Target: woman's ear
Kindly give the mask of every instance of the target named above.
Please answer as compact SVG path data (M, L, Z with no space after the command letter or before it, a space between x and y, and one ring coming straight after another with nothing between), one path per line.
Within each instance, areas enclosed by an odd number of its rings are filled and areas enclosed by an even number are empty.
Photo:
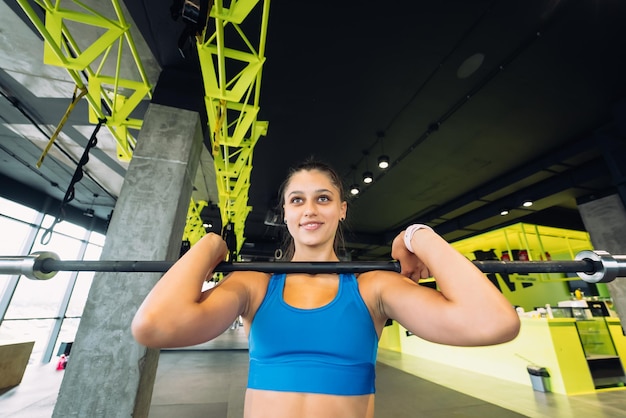
M347 203L348 202L344 201L341 203L340 214L340 220L342 221L346 219L347 211Z

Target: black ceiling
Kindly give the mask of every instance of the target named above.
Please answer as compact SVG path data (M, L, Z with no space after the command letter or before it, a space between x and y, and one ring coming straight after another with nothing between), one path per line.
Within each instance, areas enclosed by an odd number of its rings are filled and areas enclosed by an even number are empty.
M451 241L518 221L580 229L584 228L576 209L577 199L590 199L623 189L626 124L626 2L615 0L448 0L432 1L412 0L378 1L365 0L327 3L274 1L271 5L261 92L259 119L269 121L268 133L255 147L249 203L253 208L246 225L247 246L242 252L272 253L282 229L263 223L275 200L277 189L289 167L312 155L335 166L348 185L359 180L365 170L374 171L376 180L348 203L348 249L354 258L388 257L388 241L408 223L426 222ZM32 167L42 151L7 127L11 124L57 124L68 103L68 98L38 98L15 77L11 62L0 62L0 81L4 98L0 98L2 175L28 185L32 190L61 199L74 170L70 163L51 165L42 172ZM184 25L170 16L171 0L126 0L126 6L162 70L153 101L203 111L200 71L192 46L186 46L184 59L177 48ZM100 217L114 207L115 193L97 192L98 178L77 193L75 205L83 209L92 204L96 193ZM123 177L125 170L106 150L93 150L94 155ZM376 160L383 152L391 157L391 167L383 172L376 167ZM243 26L258 27L259 4ZM66 134L84 148L87 139L68 128ZM85 125L86 106L71 117ZM519 206L524 198L536 201L530 209ZM12 0L4 2L26 21ZM9 56L11 46L3 42L4 57ZM498 214L504 208L511 210L508 216Z

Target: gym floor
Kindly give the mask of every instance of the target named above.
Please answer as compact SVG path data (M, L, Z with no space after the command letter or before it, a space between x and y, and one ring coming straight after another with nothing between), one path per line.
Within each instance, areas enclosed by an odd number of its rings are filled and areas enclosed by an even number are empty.
M582 418L623 417L626 410L626 390L603 391L594 394L571 396L533 391L531 387L474 374L458 369L381 349L377 369L376 418L405 417L517 417ZM181 417L240 418L242 414L247 372L247 342L242 328L228 330L224 335L209 343L180 350L164 350L161 354L153 396L150 418ZM51 416L64 371L55 371L55 363L28 366L22 384L0 393L0 417L15 418L46 418Z

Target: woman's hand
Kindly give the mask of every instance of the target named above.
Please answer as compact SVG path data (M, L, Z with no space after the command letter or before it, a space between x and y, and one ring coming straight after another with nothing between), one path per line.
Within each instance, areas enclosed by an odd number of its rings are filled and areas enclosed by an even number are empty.
M417 283L421 279L431 277L431 274L428 268L419 257L408 250L404 242L404 235L405 231L403 231L393 239L391 256L399 262L401 267L401 274L409 278ZM416 235L422 231L416 231Z
M223 238L219 235L212 232L208 232L202 240L210 242L212 250L209 255L218 262L213 267L225 260L229 250ZM208 278L212 273L212 271L209 271Z

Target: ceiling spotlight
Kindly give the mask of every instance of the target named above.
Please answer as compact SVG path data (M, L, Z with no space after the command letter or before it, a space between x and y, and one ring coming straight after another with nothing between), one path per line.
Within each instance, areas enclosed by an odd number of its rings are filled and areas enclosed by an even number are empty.
M378 167L381 169L387 169L389 166L389 157L386 155L381 155L378 159Z
M505 216L509 214L509 210L505 209L501 210L500 214L501 216Z
M380 142L380 155L378 159L378 167L383 170L388 168L390 163L389 157L384 151L384 136L385 136L384 132L381 131L377 133L378 139L379 144Z
M363 173L363 181L364 183L369 184L373 182L373 173L369 171L367 171Z
M527 200L522 203L523 208L524 207L529 207L533 205L533 202L529 200Z
M360 193L360 189L358 185L356 184L352 184L354 185L350 186L350 194L354 196L358 195Z

